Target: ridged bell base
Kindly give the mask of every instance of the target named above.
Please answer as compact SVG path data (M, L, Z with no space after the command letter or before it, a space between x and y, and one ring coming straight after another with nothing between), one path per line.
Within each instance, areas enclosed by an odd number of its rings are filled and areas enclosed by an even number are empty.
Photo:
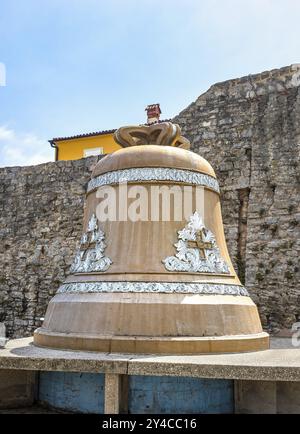
M242 352L263 350L269 348L269 335L262 330L256 306L249 297L244 296L148 293L62 293L56 295L49 304L43 326L34 332L34 344L39 346L64 349L107 352L171 354L188 354Z

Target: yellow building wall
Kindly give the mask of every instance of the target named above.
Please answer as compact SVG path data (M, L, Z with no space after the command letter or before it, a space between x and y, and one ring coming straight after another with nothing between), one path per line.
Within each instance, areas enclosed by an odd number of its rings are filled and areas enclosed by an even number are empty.
M58 147L58 160L73 160L80 159L84 157L84 150L94 148L103 148L103 154L107 154L117 150L122 147L116 143L113 138L113 134L104 134L95 136L73 139L60 140L55 143Z

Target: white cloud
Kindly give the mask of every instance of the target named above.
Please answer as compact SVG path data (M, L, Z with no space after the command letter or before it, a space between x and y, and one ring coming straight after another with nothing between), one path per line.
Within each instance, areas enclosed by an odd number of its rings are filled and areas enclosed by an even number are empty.
M31 133L19 133L11 129L4 125L0 126L0 167L11 166L19 166L34 165L51 161L53 161L53 151L46 139L42 139Z
M12 140L14 137L14 131L9 129L8 128L4 126L0 126L0 142L8 140Z

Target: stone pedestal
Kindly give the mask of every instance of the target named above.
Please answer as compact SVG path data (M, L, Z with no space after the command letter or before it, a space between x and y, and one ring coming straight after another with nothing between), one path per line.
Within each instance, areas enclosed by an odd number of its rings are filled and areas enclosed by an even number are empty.
M29 406L33 404L35 396L36 372L32 371L14 370L8 370L0 370L0 408L16 408Z
M264 381L235 381L235 412L241 414L276 414L276 382Z
M104 414L124 414L128 413L128 375L109 374L105 374L104 404Z
M300 350L283 348L250 353L234 354L188 355L190 356L125 354L57 350L34 347L30 338L10 340L5 349L0 350L0 408L17 408L31 405L35 399L65 412L105 414L127 413L131 414L142 413L192 413L196 414L211 413L228 413L232 412L248 414L260 413L295 414L300 413ZM37 375L40 380L35 382L39 390L34 397L34 382Z
M6 334L6 330L5 325L4 323L0 323L0 348L4 348L7 341Z
M300 414L300 382L288 382L284 381L282 382L277 382L277 413L282 414Z
M300 414L300 382L274 381L235 381L235 413L252 414Z

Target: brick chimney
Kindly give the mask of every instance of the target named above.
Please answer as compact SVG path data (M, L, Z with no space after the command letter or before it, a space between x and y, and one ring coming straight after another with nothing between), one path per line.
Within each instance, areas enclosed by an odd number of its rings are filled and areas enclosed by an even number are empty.
M161 112L160 108L160 104L150 104L152 105L148 105L145 110L147 113L147 124L151 124L159 122L159 120Z

